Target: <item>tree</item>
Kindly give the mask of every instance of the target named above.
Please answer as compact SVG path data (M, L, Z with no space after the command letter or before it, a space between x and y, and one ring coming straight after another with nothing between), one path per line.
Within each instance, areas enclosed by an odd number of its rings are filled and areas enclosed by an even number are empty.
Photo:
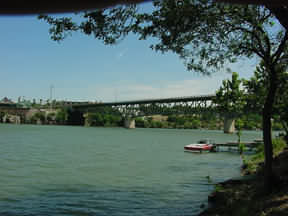
M68 113L67 109L62 108L62 109L57 110L56 116L55 117L55 121L59 124L66 124L68 119Z
M220 113L226 117L231 118L236 118L242 115L243 114L243 110L246 102L244 94L244 90L241 89L241 86L242 80L240 80L238 75L235 71L232 74L232 79L230 80L223 80L222 85L216 92L216 98L212 101L217 105L217 109L219 113Z
M280 117L280 121L285 131L285 139L288 144L288 109L287 111L288 103L288 82L287 84L288 76L287 69L281 73L281 80L285 80L287 82L283 82L279 84L279 87L277 100L275 110L279 115Z
M267 90L266 86L269 85L269 78L263 62L260 63L256 68L254 72L254 76L249 80L245 80L243 84L244 84L247 98L247 110L255 111L263 109L265 101L265 95L267 95ZM288 69L286 64L279 64L276 68L279 78L277 84L277 89L275 101L272 111L273 118L277 118L279 115L279 119L286 133L285 137L288 137L288 109L287 111L288 103L288 82L287 84L288 76L287 69Z
M40 112L37 112L32 116L30 120L32 123L36 123L43 124L46 122L46 117L45 112L38 111Z
M0 112L0 123L3 122L3 117L7 114L5 112L1 111Z
M248 80L243 80L243 85L245 90L246 98L246 109L252 111L256 112L263 109L265 101L265 97L267 94L267 89L266 87L268 83L268 76L266 72L265 66L263 62L260 62L260 63L256 68L254 72L254 76L253 76Z
M242 130L244 125L244 124L242 120L241 119L237 119L235 126L237 131L236 133L238 140L237 139L238 143L239 145L241 141Z
M146 39L149 37L157 38L158 43L151 45L152 49L163 53L171 51L177 54L183 59L188 70L196 71L202 74L210 74L224 67L229 63L234 63L239 57L246 57L250 58L256 56L263 61L268 77L267 93L264 104L263 112L263 135L265 147L265 181L267 192L272 191L272 166L273 154L271 135L271 121L272 109L275 99L279 77L276 68L279 63L288 60L287 46L288 34L286 29L281 26L273 15L273 9L257 5L231 5L216 3L210 0L183 0L181 4L177 4L178 1L172 0L163 1L157 0L153 2L154 10L149 12L144 12L138 11L136 5L122 6L109 9L92 11L86 12L80 15L82 19L81 23L76 23L70 17L59 18L55 18L43 15L38 17L48 22L51 26L50 31L52 39L58 41L63 39L74 31L80 31L85 34L92 35L97 39L103 40L105 44L115 44L126 36L131 32L138 35L140 40Z
M272 0L274 1L268 0L226 0L216 0L214 1L231 3L244 4L261 4L266 6L277 18L282 25L288 30L288 21L287 17L288 11L288 3L284 0Z
M246 99L244 94L244 90L241 89L242 82L243 81L238 78L239 77L237 73L233 71L232 75L232 79L230 80L223 80L222 85L216 92L216 96L214 100L213 99L213 103L215 103L217 107L216 108L220 114L224 117L225 121L232 121L233 127L235 122L235 118L238 118L242 116L244 112L244 108L246 103ZM224 124L224 132L229 133L233 132L234 128L233 129L229 128L229 129L225 128L225 122Z

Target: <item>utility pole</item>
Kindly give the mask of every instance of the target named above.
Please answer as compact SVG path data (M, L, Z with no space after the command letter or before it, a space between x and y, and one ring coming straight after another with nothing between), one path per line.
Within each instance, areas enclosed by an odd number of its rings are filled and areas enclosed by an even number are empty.
M54 87L53 85L50 85L50 110L52 110L52 91Z

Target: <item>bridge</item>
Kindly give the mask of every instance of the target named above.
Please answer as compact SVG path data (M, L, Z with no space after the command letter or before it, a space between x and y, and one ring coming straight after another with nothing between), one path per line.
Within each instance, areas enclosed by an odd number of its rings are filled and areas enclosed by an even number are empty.
M74 102L56 106L53 108L61 108L65 107L81 113L82 117L87 118L89 112L99 112L99 107L111 107L115 110L121 113L125 120L123 125L127 128L135 128L135 117L154 115L168 115L172 114L183 115L189 115L216 112L216 108L217 104L213 103L213 99L217 96L214 94L206 94L208 95L189 96L183 97L165 98L153 99L135 100L114 102L96 103L87 102L77 103ZM21 123L24 115L30 113L29 109L20 108L14 105L0 104L0 111L5 111L6 113L10 113L20 117ZM230 133L234 131L234 120L228 118L224 120L224 132Z
M180 97L169 98L149 99L140 100L122 101L116 102L94 103L76 103L67 105L73 109L84 113L84 118L87 113L95 111L100 107L111 107L121 112L125 119L125 124L124 122L126 128L135 128L135 117L153 115L159 114L163 115L176 114L181 115L196 114L216 111L216 105L212 100L217 96L214 94L209 94L205 95L192 96ZM230 133L234 131L234 120L229 118L224 120L224 132Z
M17 124L19 124L24 121L26 113L30 110L26 108L21 108L17 107L17 104L13 103L0 103L0 123L1 121L6 122L13 122Z
M215 107L215 104L212 103L212 101L215 97L214 93L209 95L192 96L184 97L167 98L153 99L135 100L127 101L111 102L101 103L85 103L73 104L67 105L74 109L83 111L87 112L92 111L96 108L101 107L109 106L117 109L121 111L125 115L133 115L137 116L146 115L148 111L150 115L151 114L186 114L190 113L190 114L202 112L209 111ZM142 112L147 111L144 113Z

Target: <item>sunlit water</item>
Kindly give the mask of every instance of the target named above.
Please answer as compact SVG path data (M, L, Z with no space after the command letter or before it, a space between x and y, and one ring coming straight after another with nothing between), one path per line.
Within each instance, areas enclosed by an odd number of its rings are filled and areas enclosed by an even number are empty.
M39 216L43 215L64 216L107 216L124 216L131 215L135 216L154 215L172 216L197 215L201 210L200 206L203 202L207 205L207 197L213 188L206 178L209 175L213 183L239 176L241 163L239 155L235 153L213 153L199 154L183 152L184 145L195 142L202 138L212 138L218 142L236 140L237 136L225 134L221 131L159 129L134 129L130 130L119 128L94 128L53 126L13 125L0 124L0 144L1 148L0 161L0 216ZM251 140L262 137L260 132L243 132L242 140Z

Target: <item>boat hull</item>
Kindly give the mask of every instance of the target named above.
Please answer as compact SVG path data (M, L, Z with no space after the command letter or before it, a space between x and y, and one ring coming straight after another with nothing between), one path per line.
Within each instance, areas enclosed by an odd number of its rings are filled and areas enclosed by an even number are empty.
M213 147L213 145L205 144L189 144L191 145L184 146L184 150L186 151L193 152L207 152L212 151Z

